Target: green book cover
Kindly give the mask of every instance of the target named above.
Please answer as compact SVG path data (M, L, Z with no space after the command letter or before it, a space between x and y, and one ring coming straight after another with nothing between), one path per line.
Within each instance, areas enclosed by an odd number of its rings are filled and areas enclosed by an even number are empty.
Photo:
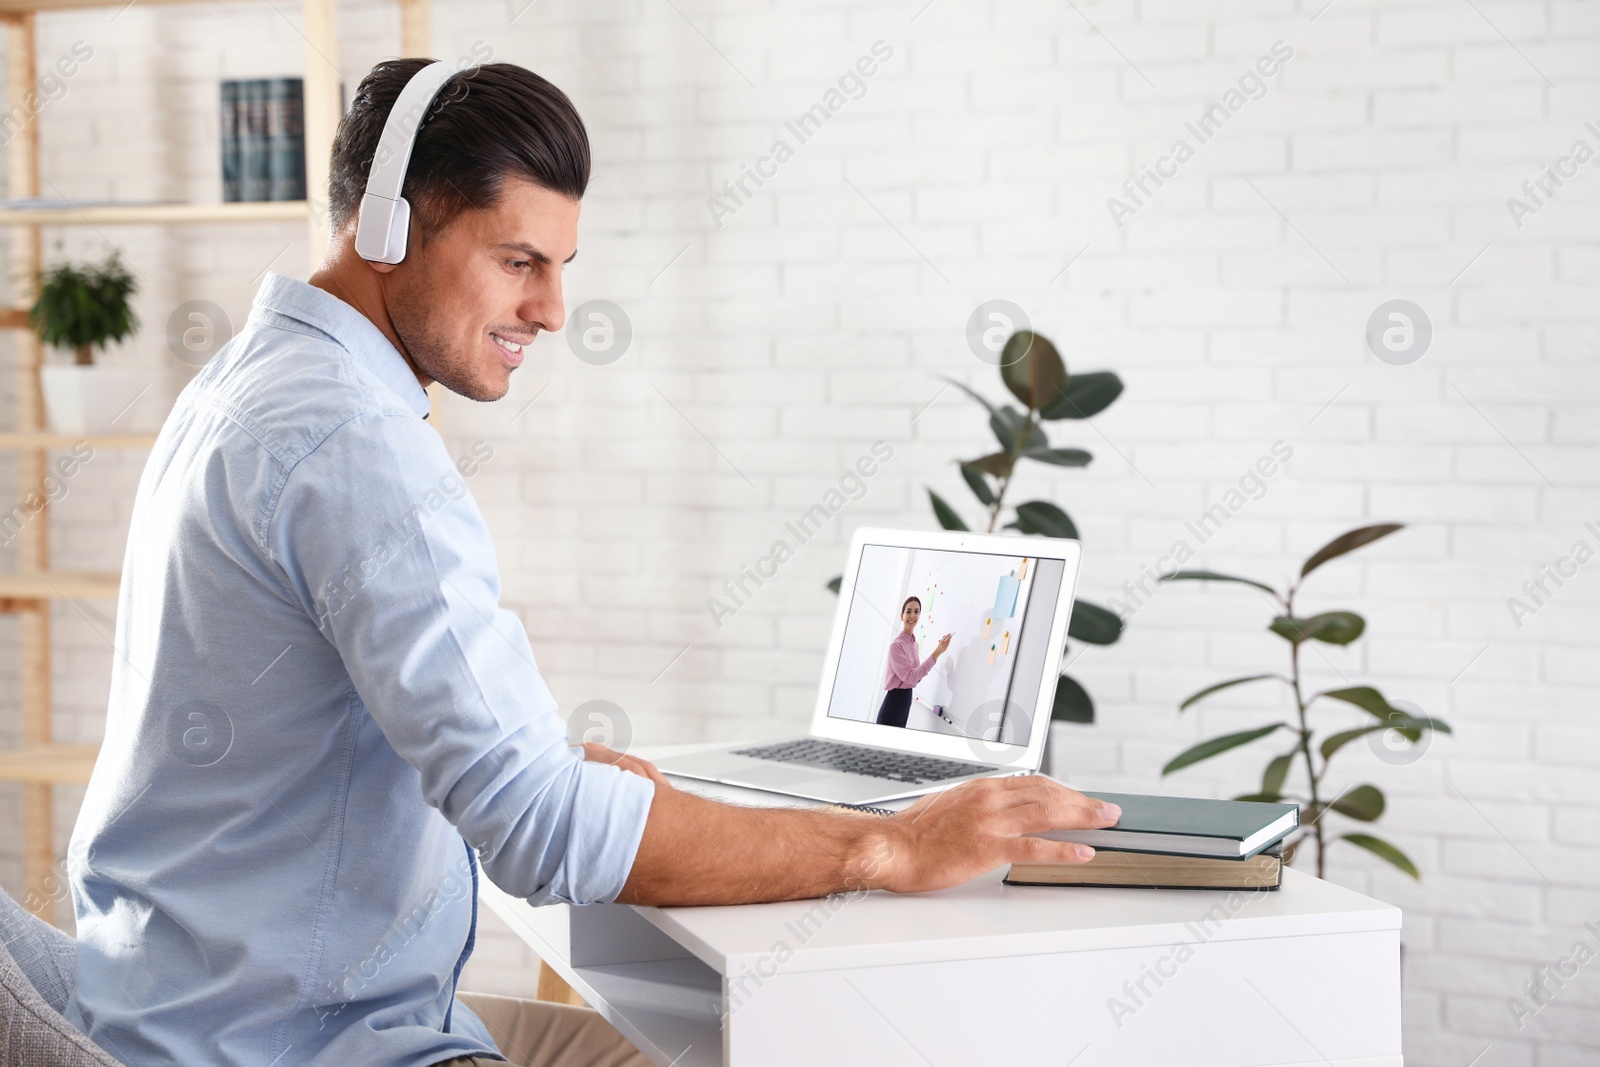
M303 120L303 84L301 78L277 78L267 82L267 122L266 131L269 185L269 199L276 201L297 201L306 199L305 150Z
M1085 830L1050 830L1035 836L1081 843L1100 849L1143 851L1237 859L1247 858L1272 844L1299 825L1297 804L1217 800L1200 798L1084 791L1083 795L1116 804L1122 811L1118 822L1112 828Z

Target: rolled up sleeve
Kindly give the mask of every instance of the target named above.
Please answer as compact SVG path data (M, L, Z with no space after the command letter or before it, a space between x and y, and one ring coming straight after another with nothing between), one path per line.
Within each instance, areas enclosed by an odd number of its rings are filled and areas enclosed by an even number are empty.
M615 900L631 870L655 791L649 779L583 759L568 743L567 730L517 617L499 606L500 585L493 544L466 482L482 457L454 465L438 435L418 418L368 412L344 422L288 473L263 536L288 586L318 621L321 632L336 648L364 705L396 752L420 774L424 800L443 814L479 854L485 872L501 889L534 903L590 903Z

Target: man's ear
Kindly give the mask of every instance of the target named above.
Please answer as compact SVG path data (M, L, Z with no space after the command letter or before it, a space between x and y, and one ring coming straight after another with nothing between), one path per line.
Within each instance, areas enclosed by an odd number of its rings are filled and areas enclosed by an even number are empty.
M400 265L381 262L369 261L365 261L369 267L381 274L386 274L393 271Z

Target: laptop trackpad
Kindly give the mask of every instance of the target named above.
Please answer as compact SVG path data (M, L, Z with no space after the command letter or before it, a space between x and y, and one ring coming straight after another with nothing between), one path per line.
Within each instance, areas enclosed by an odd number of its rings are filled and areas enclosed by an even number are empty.
M765 767L748 767L729 772L722 776L726 782L766 789L782 789L808 782L814 782L819 776L819 769L812 767L775 764Z

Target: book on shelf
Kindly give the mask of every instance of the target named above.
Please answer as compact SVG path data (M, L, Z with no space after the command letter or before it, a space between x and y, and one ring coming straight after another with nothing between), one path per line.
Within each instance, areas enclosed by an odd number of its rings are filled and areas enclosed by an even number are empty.
M1245 860L1145 853L1102 849L1084 863L1013 863L1003 881L1006 885L1249 890L1272 891L1281 886L1283 844L1282 839Z
M221 83L220 96L220 114L219 118L222 185L222 198L224 202L239 202L243 200L242 185L240 139L240 102L243 83L237 80L225 80Z
M1297 828L1299 808L1294 804L1084 791L1082 795L1114 803L1122 810L1118 822L1108 829L1048 830L1032 836L1085 844L1098 849L1184 855L1239 860L1262 851Z
M299 78L226 80L221 83L219 121L223 201L227 202L297 201L306 199L303 80Z
M266 131L269 181L268 199L275 201L298 201L306 199L306 187L303 86L301 78L279 78L268 81L266 89L267 109Z

